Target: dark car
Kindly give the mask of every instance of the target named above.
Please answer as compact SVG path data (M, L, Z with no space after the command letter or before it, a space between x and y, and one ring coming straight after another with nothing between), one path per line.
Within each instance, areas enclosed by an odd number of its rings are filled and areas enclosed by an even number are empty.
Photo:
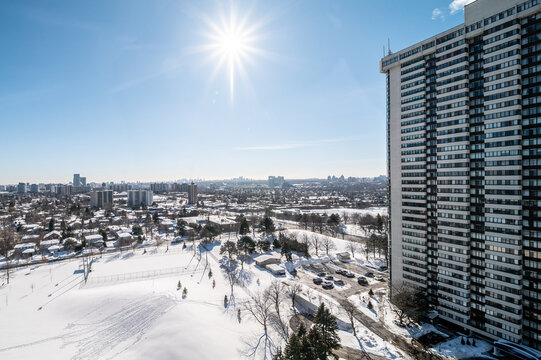
M324 272L321 272L317 273L317 276L321 277L325 277L326 275L326 273Z
M331 275L329 275L325 277L325 280L327 280L331 281L335 278Z
M344 276L346 276L348 278L354 278L355 276L353 273L349 272L345 273Z
M323 281L322 287L325 289L333 289L334 287L333 283L329 281L325 281L324 283Z
M320 278L313 278L313 283L317 285L319 285L324 281Z
M341 275L345 275L347 272L346 270L340 269L335 271L337 272L336 273Z
M359 276L357 280L359 285L363 285L364 286L368 285L368 281L367 280L365 277Z
M371 272L366 272L364 275L367 277L374 277L374 274Z
M334 284L342 286L346 284L345 283L343 280L339 279L335 279L334 282Z

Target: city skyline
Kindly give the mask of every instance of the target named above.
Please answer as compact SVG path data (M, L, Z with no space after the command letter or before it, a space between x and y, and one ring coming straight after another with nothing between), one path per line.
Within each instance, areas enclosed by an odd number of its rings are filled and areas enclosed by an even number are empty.
M391 49L409 46L412 42L460 23L463 13L459 9L466 1L441 0L428 4L406 4L387 1L375 3L273 3L259 2L250 4L206 2L149 5L142 2L75 4L27 2L10 4L0 16L3 31L0 39L6 50L0 62L0 119L6 147L13 150L1 160L0 183L36 182L66 182L76 169L99 181L163 181L181 178L227 179L239 176L264 179L270 174L278 173L288 178L323 178L330 174L369 177L385 174L385 81L376 71L387 37L392 35ZM232 47L246 52L235 69L234 86L228 64ZM236 39L226 35L240 29L242 23L246 34ZM421 26L407 27L409 21L416 21ZM220 31L227 33L220 41Z

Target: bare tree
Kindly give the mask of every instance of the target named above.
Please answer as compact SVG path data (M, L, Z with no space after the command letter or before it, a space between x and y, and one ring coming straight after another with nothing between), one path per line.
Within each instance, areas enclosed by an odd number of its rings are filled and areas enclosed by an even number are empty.
M403 324L405 319L409 317L416 317L425 312L426 310L426 298L421 290L419 290L409 284L404 283L399 286L392 288L391 301L393 305L392 310L397 317L400 324Z
M316 254L316 256L318 256L318 252L321 247L322 243L322 240L319 235L315 234L312 234L310 239L310 243L314 249Z
M226 278L230 287L230 298L232 298L234 294L234 286L238 283L240 276L240 270L237 268L236 263L230 262L228 262L228 263L221 266L224 268L226 274Z
M296 283L292 283L291 285L290 283L286 291L287 296L291 299L292 303L292 306L295 312L295 302L296 298L302 291L302 287L300 284Z
M329 256L329 251L333 249L336 249L336 247L333 241L330 237L325 236L322 240L322 246L325 250L327 256Z
M355 251L356 253L359 249L359 248L358 244L352 241L349 241L347 245L347 249L351 252L353 258L355 258Z
M357 310L354 304L348 300L345 300L342 304L342 306L350 322L351 326L353 330L353 335L356 336L355 317L355 313Z
M367 242L362 249L363 250L367 260L369 259L370 253L370 248L368 242L367 240Z
M11 223L8 219L8 217L4 217L2 220L2 238L0 238L0 254L5 257L6 261L6 267L5 265L7 283L9 284L10 278L10 273L9 262L8 258L9 252L13 247L15 242L15 236L11 228Z
M305 245L306 249L306 254L309 258L310 254L309 256L311 245L311 243L308 235L306 234L302 234L300 242Z
M274 305L276 313L280 316L280 304L282 303L284 292L284 287L281 281L277 280L276 280L271 283L271 284L266 290L266 296L270 297Z
M343 212L342 215L343 223L346 224L348 223L350 217L348 213L347 212Z
M269 328L272 311L273 302L266 292L265 292L254 295L253 299L245 304L245 308L248 312L263 328L263 334L258 339L255 345L252 345L247 355L252 358L255 358L257 354L262 351L263 359L270 359L273 355L275 348L274 344L269 334Z

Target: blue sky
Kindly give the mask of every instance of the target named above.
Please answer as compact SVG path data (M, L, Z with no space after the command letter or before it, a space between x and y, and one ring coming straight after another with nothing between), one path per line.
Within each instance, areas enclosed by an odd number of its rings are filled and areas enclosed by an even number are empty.
M0 183L33 182L68 182L76 171L92 181L164 181L185 178L221 179L241 176L264 179L269 175L283 175L289 178L339 176L376 176L385 173L385 78L379 71L379 63L387 37L391 37L391 49L398 50L463 22L462 0L443 0L257 1L253 2L97 0L93 1L13 1L4 3L0 15L0 125L4 154L0 159ZM212 23L223 29L222 19L232 12L251 30L250 45L258 50L243 58L243 77L236 71L232 98L227 66L218 67L218 59L206 47L217 42L209 38Z

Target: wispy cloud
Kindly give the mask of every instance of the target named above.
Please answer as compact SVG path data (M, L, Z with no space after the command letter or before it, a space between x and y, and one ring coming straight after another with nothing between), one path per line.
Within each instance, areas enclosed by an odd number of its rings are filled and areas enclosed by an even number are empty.
M438 18L442 20L446 19L445 18L442 12L439 8L435 8L432 12L432 20L437 20Z
M303 141L291 143L270 145L262 145L252 146L238 147L234 148L235 150L246 151L273 151L286 150L298 148L315 147L325 144L330 143L346 142L351 141L358 139L358 137L346 137L344 138L339 138L323 139L311 141Z
M452 14L456 13L458 11L463 10L465 5L467 5L471 3L476 0L454 0L450 3L449 7L451 15Z
M112 94L118 93L127 90L140 84L165 75L179 68L182 64L174 59L167 59L163 62L161 70L150 74L137 77L121 83L117 84L109 89L109 92Z

